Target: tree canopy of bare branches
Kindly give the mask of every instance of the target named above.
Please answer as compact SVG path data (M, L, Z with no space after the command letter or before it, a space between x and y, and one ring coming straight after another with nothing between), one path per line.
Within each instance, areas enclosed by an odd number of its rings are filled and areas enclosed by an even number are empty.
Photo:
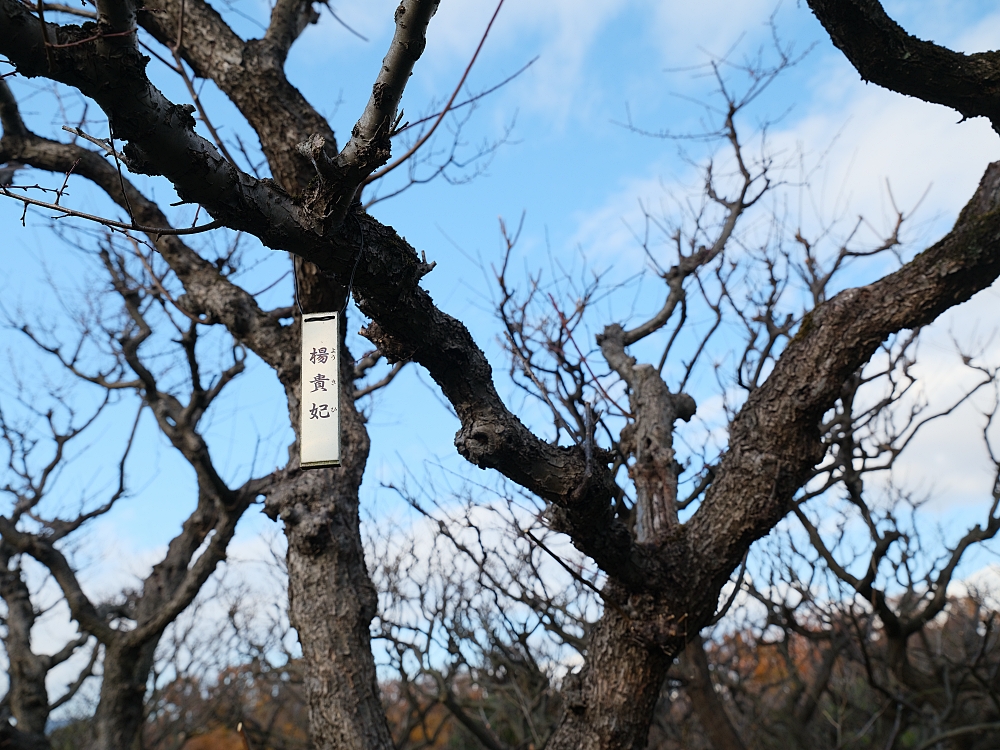
M519 285L508 266L518 232L502 227L508 255L497 264L498 314L514 382L551 416L553 431L505 401L493 366L465 323L437 304L420 282L435 266L395 228L365 209L365 188L421 152L457 99L461 84L401 156L393 157L393 140L404 128L401 99L425 48L439 0L402 0L394 13L395 30L352 131L341 137L285 75L289 51L317 13L312 2L277 0L261 38L243 39L206 0L161 0L154 8L129 0L103 0L68 15L65 7L0 0L0 52L13 69L0 80L1 163L0 198L95 224L105 232L98 254L119 315L117 325L85 327L80 340L98 341L102 356L80 358L81 345L52 339L24 323L23 333L57 366L109 396L128 391L197 477L198 506L139 589L108 605L88 598L60 542L127 494L127 447L121 459L122 489L68 517L42 515L49 463L26 457L35 445L28 429L13 421L3 423L12 477L0 530L12 681L10 707L21 742L38 741L52 703L45 697L44 674L78 648L104 649L95 746L104 750L132 748L145 720L143 703L157 641L220 563L240 517L257 498L286 535L289 617L301 645L301 677L313 748L371 750L397 746L379 688L370 627L378 611L378 592L368 572L360 526L359 491L371 445L360 400L389 384L404 362L428 374L461 423L453 441L460 456L530 496L547 531L562 534L599 574L572 579L600 599L600 618L563 628L579 640L583 666L562 678L557 700L542 668L519 671L549 703L521 702L522 715L500 717L516 742L544 741L548 750L642 748L676 657L682 655L704 710L720 710L696 644L728 605L719 598L735 572L743 575L751 546L791 515L803 526L822 566L874 608L889 641L884 658L899 691L877 675L871 681L900 700L933 673L907 660L935 661L929 649L907 657L905 644L946 607L949 579L965 549L1000 531L996 490L987 520L950 549L950 557L900 599L878 587L875 574L886 559L908 574L905 534L892 519L866 515L863 475L887 467L928 419L920 414L886 437L877 421L906 388L912 334L993 284L1000 274L1000 163L990 164L948 233L913 256L894 256L906 214L876 240L819 241L782 225L762 239L742 230L783 180L772 155L746 138L742 113L795 58L779 44L774 65L745 66L746 86L734 89L719 63L713 67L721 108L705 136L721 149L702 169L701 202L669 226L649 213L651 232L664 230L669 242L646 246L659 286L659 308L641 319L594 319L602 282ZM355 361L342 317L340 362L342 466L303 472L295 443L286 465L236 484L223 480L198 425L250 353L272 370L283 388L295 435L300 404L298 335L302 311L343 310L351 298L365 319L361 333L375 349ZM966 56L907 35L874 0L808 1L808 6L863 79L998 125L997 53ZM462 704L474 694L429 655L434 628L407 643L387 612L383 632L417 663L415 682L400 688L408 722L439 702L486 748L506 745ZM239 282L227 257L211 259L198 239L213 232L248 235L293 257L296 303L267 310ZM76 92L108 117L108 139L66 126L73 137L29 130L9 78L42 80ZM18 562L30 557L55 579L81 635L61 653L38 656L26 642L33 618ZM871 536L870 574L845 566L810 514L809 500L844 488ZM695 382L713 372L739 395L727 402L724 446L687 451L685 426L699 415ZM211 81L256 134L270 176L262 177L211 122L193 79ZM127 174L165 178L181 200L207 216L181 228ZM128 216L120 222L71 207L64 191L70 176L91 182ZM528 648L509 638L480 643L478 670L532 666ZM719 375L708 354L725 331L738 331L742 343L730 372ZM162 57L192 101L173 101L151 76L148 53ZM206 380L199 340L213 332L232 359ZM89 424L50 420L54 457ZM175 382L147 356L155 346L170 347L184 374ZM569 611L551 596L532 603L557 630ZM22 167L52 175L58 188L17 186ZM815 712L816 699L805 689L786 708L800 719ZM843 649L838 620L823 631L829 654ZM430 161L440 175L461 162L447 149ZM468 615L435 601L453 631ZM845 270L867 263L879 272L867 284ZM782 610L775 621L795 634L808 628ZM524 597L537 589L494 579ZM873 405L865 395L878 385L889 393ZM484 562L472 587L489 582ZM531 549L520 575L532 578ZM983 365L983 388L997 375Z

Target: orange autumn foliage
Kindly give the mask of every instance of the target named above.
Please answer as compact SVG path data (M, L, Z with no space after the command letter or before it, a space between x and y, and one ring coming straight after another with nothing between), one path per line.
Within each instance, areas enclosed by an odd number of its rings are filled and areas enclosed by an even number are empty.
M244 742L237 732L222 727L218 727L204 734L193 737L187 740L180 750L245 750Z

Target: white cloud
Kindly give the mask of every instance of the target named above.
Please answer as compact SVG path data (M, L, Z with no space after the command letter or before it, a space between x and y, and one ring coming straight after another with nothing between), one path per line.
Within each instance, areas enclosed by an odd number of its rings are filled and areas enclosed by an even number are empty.
M960 581L953 581L948 588L949 595L957 597L970 596L981 599L987 608L996 611L1000 610L1000 565L994 563L985 566L973 572Z
M484 49L483 56L492 60L485 65L511 72L536 54L540 58L519 86L517 92L517 107L544 112L555 121L564 120L572 110L586 109L589 96L583 71L598 36L626 5L625 0L592 0L583 6L575 0L557 0L541 3L530 0L508 0L504 5ZM477 45L495 7L492 3L444 2L428 30L428 65L441 85L455 76Z
M690 65L692 61L708 54L714 57L721 57L737 47L741 49L753 49L762 36L770 37L770 30L765 23L778 5L772 0L743 0L735 3L728 0L702 0L696 3L686 2L657 3L653 6L657 37L662 40L661 48L665 64L675 66Z
M900 457L894 469L894 476L903 486L930 497L930 509L941 510L958 505L977 504L988 500L997 472L989 460L982 431L985 424L984 411L992 408L993 388L987 387L952 414L927 426ZM994 368L1000 367L1000 335L992 335L1000 326L996 311L1000 308L1000 282L965 304L948 312L922 335L921 356L915 370L928 405L927 414L953 404L983 376L963 364L955 344L956 340L965 352L976 353L975 362ZM995 452L1000 446L1000 430L994 429L991 435Z

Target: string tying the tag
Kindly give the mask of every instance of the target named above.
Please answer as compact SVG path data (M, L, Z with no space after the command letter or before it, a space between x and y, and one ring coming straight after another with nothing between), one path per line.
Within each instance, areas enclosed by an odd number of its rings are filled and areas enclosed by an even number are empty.
M294 298L300 317L302 316L303 312L299 299L298 284L297 271L295 258L293 255L292 260L293 290Z
M339 312L344 313L350 302L354 280L357 268L365 248L365 239L363 226L356 213L352 213L353 216L358 226L360 237L360 247L355 259L349 279L344 305ZM303 310L300 301L298 280L295 260L293 257L293 266L292 270L293 280L293 290L296 306L301 317ZM336 283L336 277L321 270L319 271L329 280Z
M357 268L365 248L365 240L363 226L356 212L353 212L352 215L357 223L360 235L360 246L359 251L355 259L350 276L344 305L340 312L343 313L350 302L354 279Z

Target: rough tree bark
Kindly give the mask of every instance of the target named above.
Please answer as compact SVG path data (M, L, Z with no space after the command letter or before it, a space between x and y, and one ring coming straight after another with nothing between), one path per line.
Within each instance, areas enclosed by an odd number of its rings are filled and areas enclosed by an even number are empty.
M905 266L875 283L840 293L808 314L765 381L754 390L731 426L729 445L699 508L685 525L676 521L676 477L670 444L674 420L691 414L693 404L628 357L620 327L610 326L601 342L609 363L632 388L634 454L645 514L638 537L615 514L616 489L607 452L549 444L531 432L498 396L489 363L463 324L438 308L419 281L431 269L395 231L351 205L360 184L389 157L386 142L406 79L422 49L423 31L437 2L405 0L397 11L397 34L349 145L338 152L328 126L283 78L279 70L307 5L278 2L265 40L243 43L201 0L165 1L159 14L137 13L131 2L99 0L101 38L91 46L95 28L44 24L17 0L0 0L0 49L25 77L45 77L75 87L109 114L132 171L166 176L184 200L203 205L215 220L316 265L299 267L318 284L330 276L337 301L356 262L355 301L372 322L364 333L390 360L414 360L428 371L462 420L455 442L459 452L478 467L495 469L550 504L550 521L606 572L605 613L592 635L583 672L567 687L566 712L549 748L634 748L643 746L656 697L673 657L712 619L722 587L752 544L777 524L823 454L819 421L840 395L842 385L894 331L924 325L989 285L1000 275L1000 165L991 165L949 234ZM365 629L374 609L357 536L357 493L368 439L353 416L347 427L352 463L338 471L303 475L267 501L288 526L293 615L307 655L314 738L318 747L383 747L386 740ZM147 79L144 61L126 27L132 18L180 54L231 98L260 136L277 183L247 176L196 133L190 107L174 105ZM890 61L862 72L881 84L995 120L998 109L992 67L920 47L908 39L885 46ZM861 68L878 34L896 34L874 0L829 3L811 0L810 5L848 55ZM271 351L269 361L288 367L283 376L293 416L298 398L289 379L294 361ZM175 39L181 6L202 32ZM192 305L206 309L219 305L211 290L192 294ZM898 61L913 54L923 61L917 75ZM180 251L163 238L155 241L168 260ZM318 621L321 608L332 608L336 629ZM841 23L834 13L847 8L862 14ZM198 261L188 257L190 279L197 276Z
M9 714L17 719L17 731L21 734L31 735L40 741L44 736L50 710L45 680L49 670L57 661L56 657L49 657L35 654L31 649L31 630L35 623L35 610L30 598L30 592L18 569L12 565L12 555L8 546L0 540L0 594L7 609L4 621L6 628L4 643L9 662L8 670L10 683L6 698ZM74 642L63 660L80 644ZM7 723L4 716L1 723Z
M1000 53L995 51L966 55L910 35L887 14L878 0L808 0L808 5L829 34L832 41L844 54L864 80L873 82L887 89L952 108L966 118L982 116L988 118L996 131L1000 133Z
M341 399L341 467L300 472L296 481L280 492L268 495L267 511L283 521L288 542L289 617L302 645L312 742L316 748L385 749L393 748L371 654L369 627L376 613L377 596L366 569L360 531L358 493L370 444L363 420L353 403L353 367L347 347L342 340L340 369ZM299 402L290 400L290 414L297 423ZM346 332L346 319L341 319L341 337Z

